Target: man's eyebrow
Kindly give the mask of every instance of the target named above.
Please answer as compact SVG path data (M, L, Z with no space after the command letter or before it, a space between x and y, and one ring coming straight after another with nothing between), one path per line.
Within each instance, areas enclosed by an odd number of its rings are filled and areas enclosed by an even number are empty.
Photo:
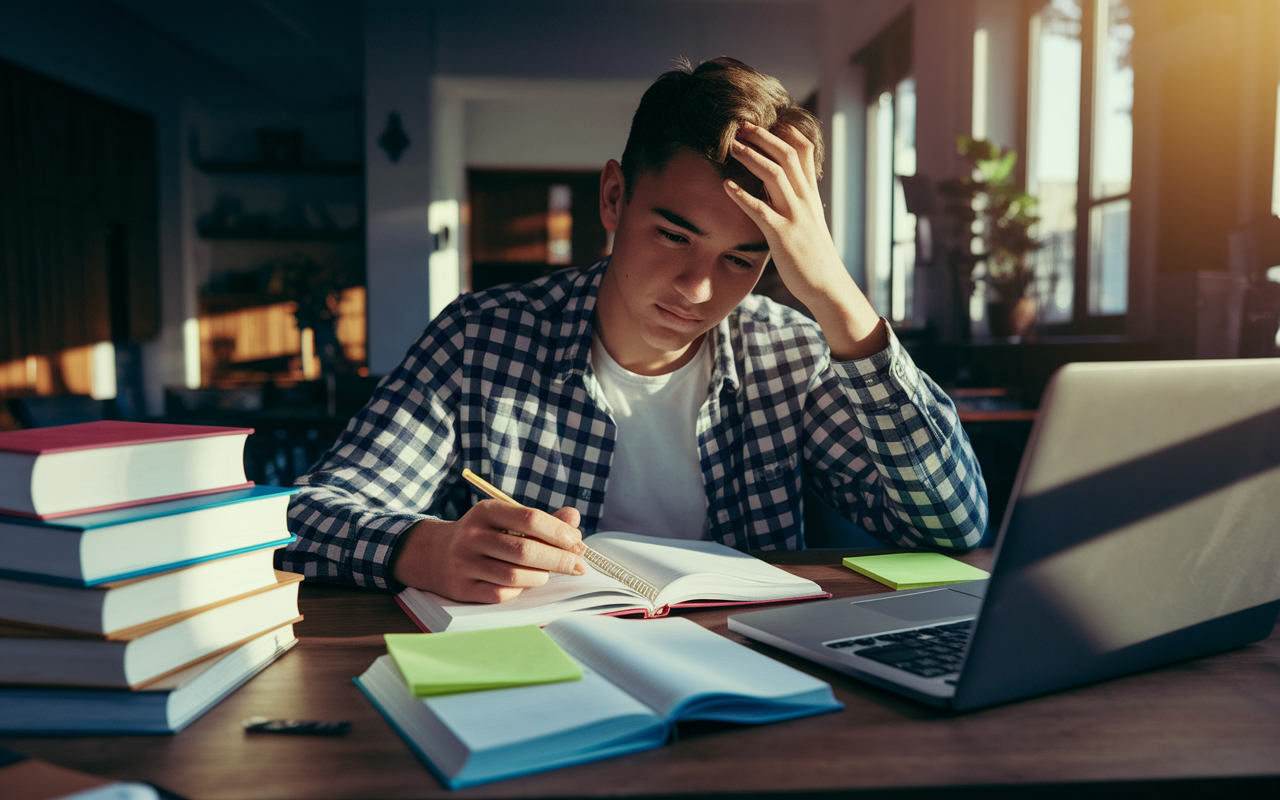
M684 228L698 236L706 236L707 234L691 222L679 215L669 210L663 208L655 207L652 211L661 216L673 224Z
M694 224L676 213L664 208L656 207L652 211L669 222L685 229L697 236L704 237L708 235ZM752 242L738 245L732 249L744 252L768 252L769 246L767 242Z

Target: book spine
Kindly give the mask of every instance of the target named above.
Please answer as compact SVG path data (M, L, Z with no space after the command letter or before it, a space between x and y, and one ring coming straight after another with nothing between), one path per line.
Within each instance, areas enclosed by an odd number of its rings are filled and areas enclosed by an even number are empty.
M583 554L583 558L601 571L639 593L647 599L652 606L657 604L658 589L616 562L588 547Z

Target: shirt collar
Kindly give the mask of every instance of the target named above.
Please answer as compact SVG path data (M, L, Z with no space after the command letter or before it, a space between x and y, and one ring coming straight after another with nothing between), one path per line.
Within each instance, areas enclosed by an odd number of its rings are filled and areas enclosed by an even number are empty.
M566 301L554 359L556 374L555 383L564 383L573 375L584 376L588 370L593 328L593 316L600 284L610 259L606 259L583 271L571 285L569 297Z
M564 383L574 375L585 376L589 368L593 328L593 316L600 284L609 262L608 257L585 271L573 282L564 310L561 332L555 354L556 374L555 383ZM736 309L708 333L712 337L713 355L712 386L720 387L726 384L735 392L741 387L732 347L730 320L738 315Z

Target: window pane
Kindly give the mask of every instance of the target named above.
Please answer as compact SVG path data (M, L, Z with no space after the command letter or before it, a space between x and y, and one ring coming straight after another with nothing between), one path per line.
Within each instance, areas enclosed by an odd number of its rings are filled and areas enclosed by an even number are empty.
M1079 149L1082 49L1080 36L1083 16L1080 0L1053 0L1032 19L1032 112L1029 160L1029 189L1039 200L1037 234L1045 245L1033 255L1040 320L1045 323L1067 322L1072 318L1074 255Z
M916 216L907 212L904 192L900 182L893 179L894 192L891 320L896 323L909 321L913 315ZM896 88L894 106L894 145L893 170L896 175L914 175L916 171L915 122L916 101L914 80L909 77L899 82Z
M869 212L868 216L869 250L869 279L871 283L871 299L878 314L891 317L891 288L893 231L892 224L892 207L894 196L893 155L893 99L891 93L885 91L869 109L868 126L870 130L868 174L870 178L868 188Z
M1095 132L1092 191L1094 200L1125 194L1129 191L1132 171L1132 121L1133 87L1132 46L1134 31L1131 23L1130 0L1097 0L1098 31L1095 94Z
M1093 315L1110 315L1127 313L1127 269L1129 245L1129 225L1130 205L1129 200L1123 199L1093 207L1090 214L1090 246L1089 313Z

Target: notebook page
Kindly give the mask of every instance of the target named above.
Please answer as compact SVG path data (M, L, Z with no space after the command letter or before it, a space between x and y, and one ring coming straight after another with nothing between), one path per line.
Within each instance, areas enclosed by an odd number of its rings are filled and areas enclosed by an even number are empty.
M544 765L550 759L572 758L606 744L611 739L639 736L650 739L655 747L666 739L666 727L653 711L584 665L582 680L427 698L421 700L472 754L472 768L483 771L500 766L500 772L520 771Z
M467 627L470 618L484 619L486 625L542 624L570 611L601 606L622 608L649 607L649 602L613 578L588 565L587 574L580 576L552 574L543 586L527 589L514 598L499 604L469 603L451 600L433 593L414 590L432 601L440 607L462 627Z
M659 605L671 604L696 599L738 599L747 600L820 594L822 590L816 583L800 578L750 555L716 542L667 539L620 532L609 532L593 535L585 540L592 548L623 564L660 588ZM779 593L780 587L792 587L793 591Z
M742 701L758 700L761 710L771 701L807 698L831 698L829 685L714 633L687 619L625 620L606 617L563 618L547 626L545 631L579 661L599 672L668 719L677 719L685 709L703 699L733 696ZM710 714L703 718L750 721L740 713ZM831 707L839 707L830 699Z

